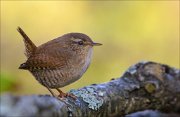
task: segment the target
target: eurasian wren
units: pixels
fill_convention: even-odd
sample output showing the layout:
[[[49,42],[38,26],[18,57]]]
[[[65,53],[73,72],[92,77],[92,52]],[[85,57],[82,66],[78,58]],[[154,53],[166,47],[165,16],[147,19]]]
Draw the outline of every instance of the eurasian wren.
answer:
[[[80,33],[69,33],[57,38],[47,42],[37,47],[30,39],[20,27],[18,27],[18,31],[22,36],[24,41],[25,47],[25,54],[27,58],[26,62],[20,65],[19,69],[24,69],[30,71],[39,83],[46,87],[51,93],[54,96],[56,96],[51,89],[55,89],[60,93],[59,96],[62,97],[67,96],[67,94],[62,92],[59,88],[63,87],[74,82],[82,77],[82,76],[86,71],[90,64],[93,50],[93,46],[98,46],[103,44],[98,43],[94,43],[91,39],[91,38],[84,34]]]

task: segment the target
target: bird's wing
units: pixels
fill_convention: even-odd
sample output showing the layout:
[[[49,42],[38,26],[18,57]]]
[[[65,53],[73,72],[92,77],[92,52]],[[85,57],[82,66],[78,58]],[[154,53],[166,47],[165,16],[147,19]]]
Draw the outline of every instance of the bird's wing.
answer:
[[[34,53],[37,48],[35,45],[25,33],[19,26],[17,29],[17,30],[22,36],[24,41],[25,47],[25,54],[28,59],[32,54],[33,53]]]
[[[60,69],[66,66],[67,62],[65,61],[67,60],[62,57],[55,57],[47,55],[43,53],[39,53],[41,54],[35,54],[26,61],[25,63],[21,64],[19,68],[22,69],[33,70],[52,69]]]

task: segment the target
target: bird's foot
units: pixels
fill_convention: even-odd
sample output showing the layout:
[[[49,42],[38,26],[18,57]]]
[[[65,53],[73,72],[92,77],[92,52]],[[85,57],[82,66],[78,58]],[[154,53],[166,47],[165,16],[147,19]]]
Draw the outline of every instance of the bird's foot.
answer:
[[[75,100],[78,98],[74,95],[70,93],[66,93],[62,92],[58,95],[58,97],[63,98],[71,97],[72,98]]]
[[[74,95],[70,93],[65,93],[61,91],[61,90],[57,88],[58,89],[56,89],[59,93],[58,97],[63,98],[71,97],[72,98],[75,100],[78,98]]]

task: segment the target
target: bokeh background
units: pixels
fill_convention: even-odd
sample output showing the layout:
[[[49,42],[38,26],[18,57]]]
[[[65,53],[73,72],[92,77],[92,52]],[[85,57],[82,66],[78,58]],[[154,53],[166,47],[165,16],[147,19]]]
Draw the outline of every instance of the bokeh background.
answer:
[[[92,62],[90,67],[81,79],[70,85],[62,88],[63,91],[67,91],[71,89],[76,89],[89,84],[106,82],[113,78],[116,78],[122,75],[125,70],[131,65],[143,60],[149,60],[167,64],[179,68],[179,30],[179,0],[175,1],[73,1],[1,1],[1,77],[1,93],[10,92],[20,95],[33,94],[49,94],[46,88],[40,85],[28,71],[19,70],[18,68],[20,64],[24,62],[26,59],[24,55],[24,45],[21,37],[16,30],[17,26],[22,27],[36,45],[38,45],[69,32],[81,32],[90,36],[94,41],[103,43],[103,46],[94,48],[94,53]]]

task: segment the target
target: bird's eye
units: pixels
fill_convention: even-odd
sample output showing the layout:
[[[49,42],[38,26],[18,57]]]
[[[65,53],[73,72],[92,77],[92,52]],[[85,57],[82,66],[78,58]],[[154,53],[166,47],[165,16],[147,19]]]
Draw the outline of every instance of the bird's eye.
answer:
[[[85,43],[83,41],[79,41],[78,43],[79,45],[83,45]]]
[[[80,45],[84,45],[84,41],[81,39],[76,38],[72,38],[72,41],[77,44]]]

